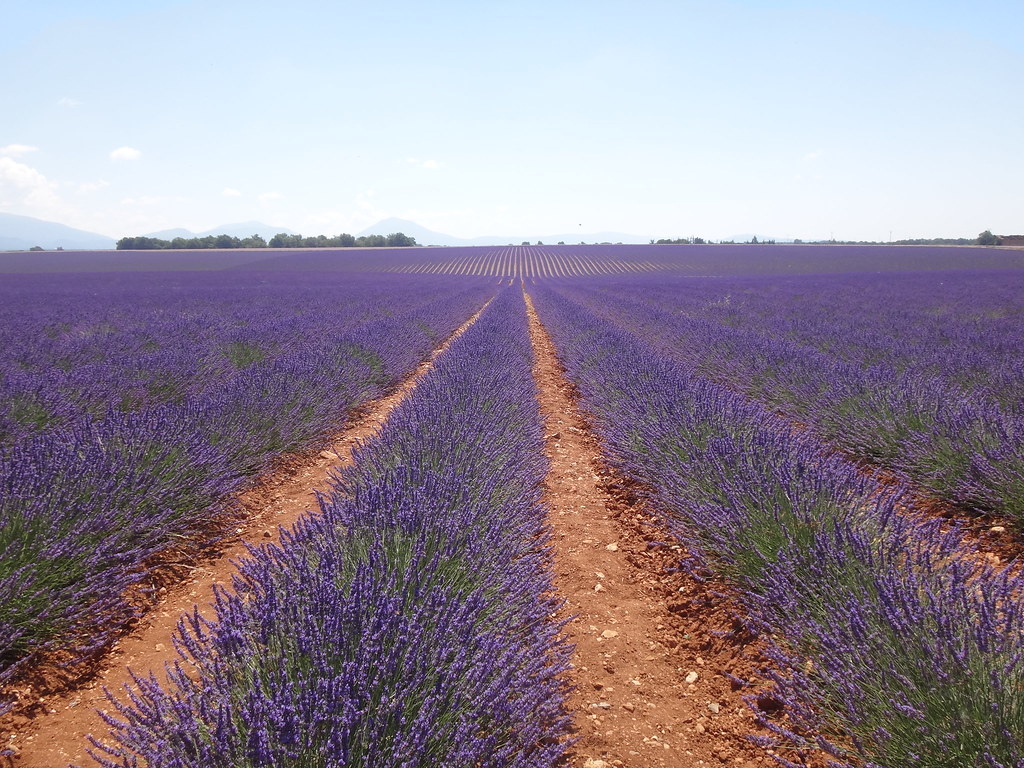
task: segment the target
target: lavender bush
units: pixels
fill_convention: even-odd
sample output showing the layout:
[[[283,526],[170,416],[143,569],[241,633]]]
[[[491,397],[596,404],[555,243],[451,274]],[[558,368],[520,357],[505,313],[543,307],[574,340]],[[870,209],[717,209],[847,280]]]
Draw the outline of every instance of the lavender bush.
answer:
[[[820,747],[844,765],[909,766],[935,768],[942,766],[1020,766],[1024,752],[1024,668],[1024,609],[1019,601],[1024,583],[1020,576],[964,559],[959,535],[940,533],[937,524],[922,528],[889,514],[878,532],[847,524],[826,527],[806,551],[789,549],[763,574],[758,590],[765,619],[770,627],[784,627],[792,645],[774,648],[778,671],[771,675],[798,728],[831,734],[831,740],[806,738],[763,719],[780,737],[768,743]]]

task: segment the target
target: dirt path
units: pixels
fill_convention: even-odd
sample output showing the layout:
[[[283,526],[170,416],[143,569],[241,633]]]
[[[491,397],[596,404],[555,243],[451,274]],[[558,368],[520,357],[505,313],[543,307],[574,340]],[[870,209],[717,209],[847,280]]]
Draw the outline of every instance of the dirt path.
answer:
[[[128,634],[116,642],[97,676],[75,689],[48,696],[26,684],[18,688],[21,714],[8,718],[0,735],[0,751],[10,747],[16,752],[10,763],[17,768],[54,768],[71,764],[96,765],[86,752],[86,734],[104,736],[108,730],[96,711],[109,709],[102,688],[116,691],[131,680],[129,668],[144,675],[148,670],[160,671],[177,656],[171,639],[179,617],[195,605],[205,607],[212,604],[214,585],[230,585],[235,568],[232,562],[246,555],[246,543],[265,543],[279,540],[279,527],[290,528],[306,511],[317,509],[316,490],[327,491],[333,469],[350,461],[353,447],[377,433],[393,409],[408,396],[439,355],[478,318],[488,304],[483,306],[424,361],[394,392],[362,408],[351,424],[324,449],[290,457],[274,472],[240,497],[246,522],[237,529],[237,536],[224,544],[215,558],[193,564],[190,579],[161,589],[159,604]]]
[[[568,600],[567,613],[576,617],[566,629],[575,646],[573,707],[579,737],[572,763],[575,768],[648,768],[705,765],[761,766],[771,760],[744,738],[757,729],[741,695],[752,690],[735,691],[724,673],[749,680],[758,664],[758,647],[733,621],[734,606],[721,597],[722,585],[699,583],[682,574],[666,572],[679,561],[679,550],[632,499],[624,483],[602,465],[599,445],[577,407],[575,394],[556,358],[554,347],[528,299],[535,369],[551,467],[545,483],[544,501],[550,506],[557,587]]]

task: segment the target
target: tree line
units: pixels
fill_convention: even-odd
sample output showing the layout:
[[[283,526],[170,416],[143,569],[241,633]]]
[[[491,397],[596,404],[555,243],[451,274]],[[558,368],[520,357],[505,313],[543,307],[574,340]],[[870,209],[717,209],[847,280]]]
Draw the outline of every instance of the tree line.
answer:
[[[306,237],[299,234],[278,233],[267,241],[257,233],[243,239],[225,234],[190,238],[176,237],[170,240],[152,237],[124,237],[116,242],[117,250],[207,249],[306,248],[347,247],[405,247],[417,245],[415,238],[399,232],[386,235],[372,235],[356,236],[345,233],[332,237],[322,235]]]
[[[881,241],[857,241],[847,240],[807,241],[796,239],[792,241],[795,245],[807,242],[813,244],[878,245],[1003,245],[1003,238],[994,234],[989,230],[985,230],[975,238],[927,238],[905,239],[885,242]],[[699,244],[712,243],[700,237],[688,238],[667,238],[655,240],[651,239],[649,244]],[[776,244],[774,239],[759,239],[755,235],[747,242],[751,244]],[[735,244],[732,240],[719,240],[719,244]]]
[[[990,230],[985,230],[975,238],[944,238],[940,237],[930,238],[917,238],[893,240],[888,242],[870,241],[831,240],[824,242],[852,245],[874,245],[878,244],[897,245],[930,245],[934,246],[945,245],[958,246],[981,245],[1002,245],[1002,237],[993,234]],[[797,243],[802,242],[797,239]]]
[[[701,237],[691,237],[687,238],[673,238],[651,239],[649,244],[704,244],[708,241]]]

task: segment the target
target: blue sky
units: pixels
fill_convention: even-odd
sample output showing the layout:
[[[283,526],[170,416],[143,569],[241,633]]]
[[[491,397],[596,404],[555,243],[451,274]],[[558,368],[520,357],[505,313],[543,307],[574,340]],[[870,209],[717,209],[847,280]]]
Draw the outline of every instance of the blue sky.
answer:
[[[392,215],[459,237],[615,231],[650,237],[702,236],[717,239],[747,233],[778,237],[872,239],[1024,232],[1024,4],[1018,0],[813,2],[754,0],[727,2],[533,2],[211,2],[3,1],[4,28],[0,35],[0,211],[35,216],[118,237],[175,227],[197,230],[254,219],[309,234],[352,232]]]

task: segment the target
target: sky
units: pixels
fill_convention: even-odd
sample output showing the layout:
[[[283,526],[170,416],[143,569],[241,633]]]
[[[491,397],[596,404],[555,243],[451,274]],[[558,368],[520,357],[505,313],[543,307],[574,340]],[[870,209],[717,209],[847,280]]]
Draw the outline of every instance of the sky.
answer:
[[[399,217],[456,237],[613,231],[651,238],[696,236],[868,240],[1024,233],[1024,4],[1017,0],[872,0],[817,2],[774,0],[560,1],[307,2],[127,0],[0,0],[0,211],[51,220],[117,238],[179,227],[197,231],[249,219],[311,235],[356,232],[386,217]]]

